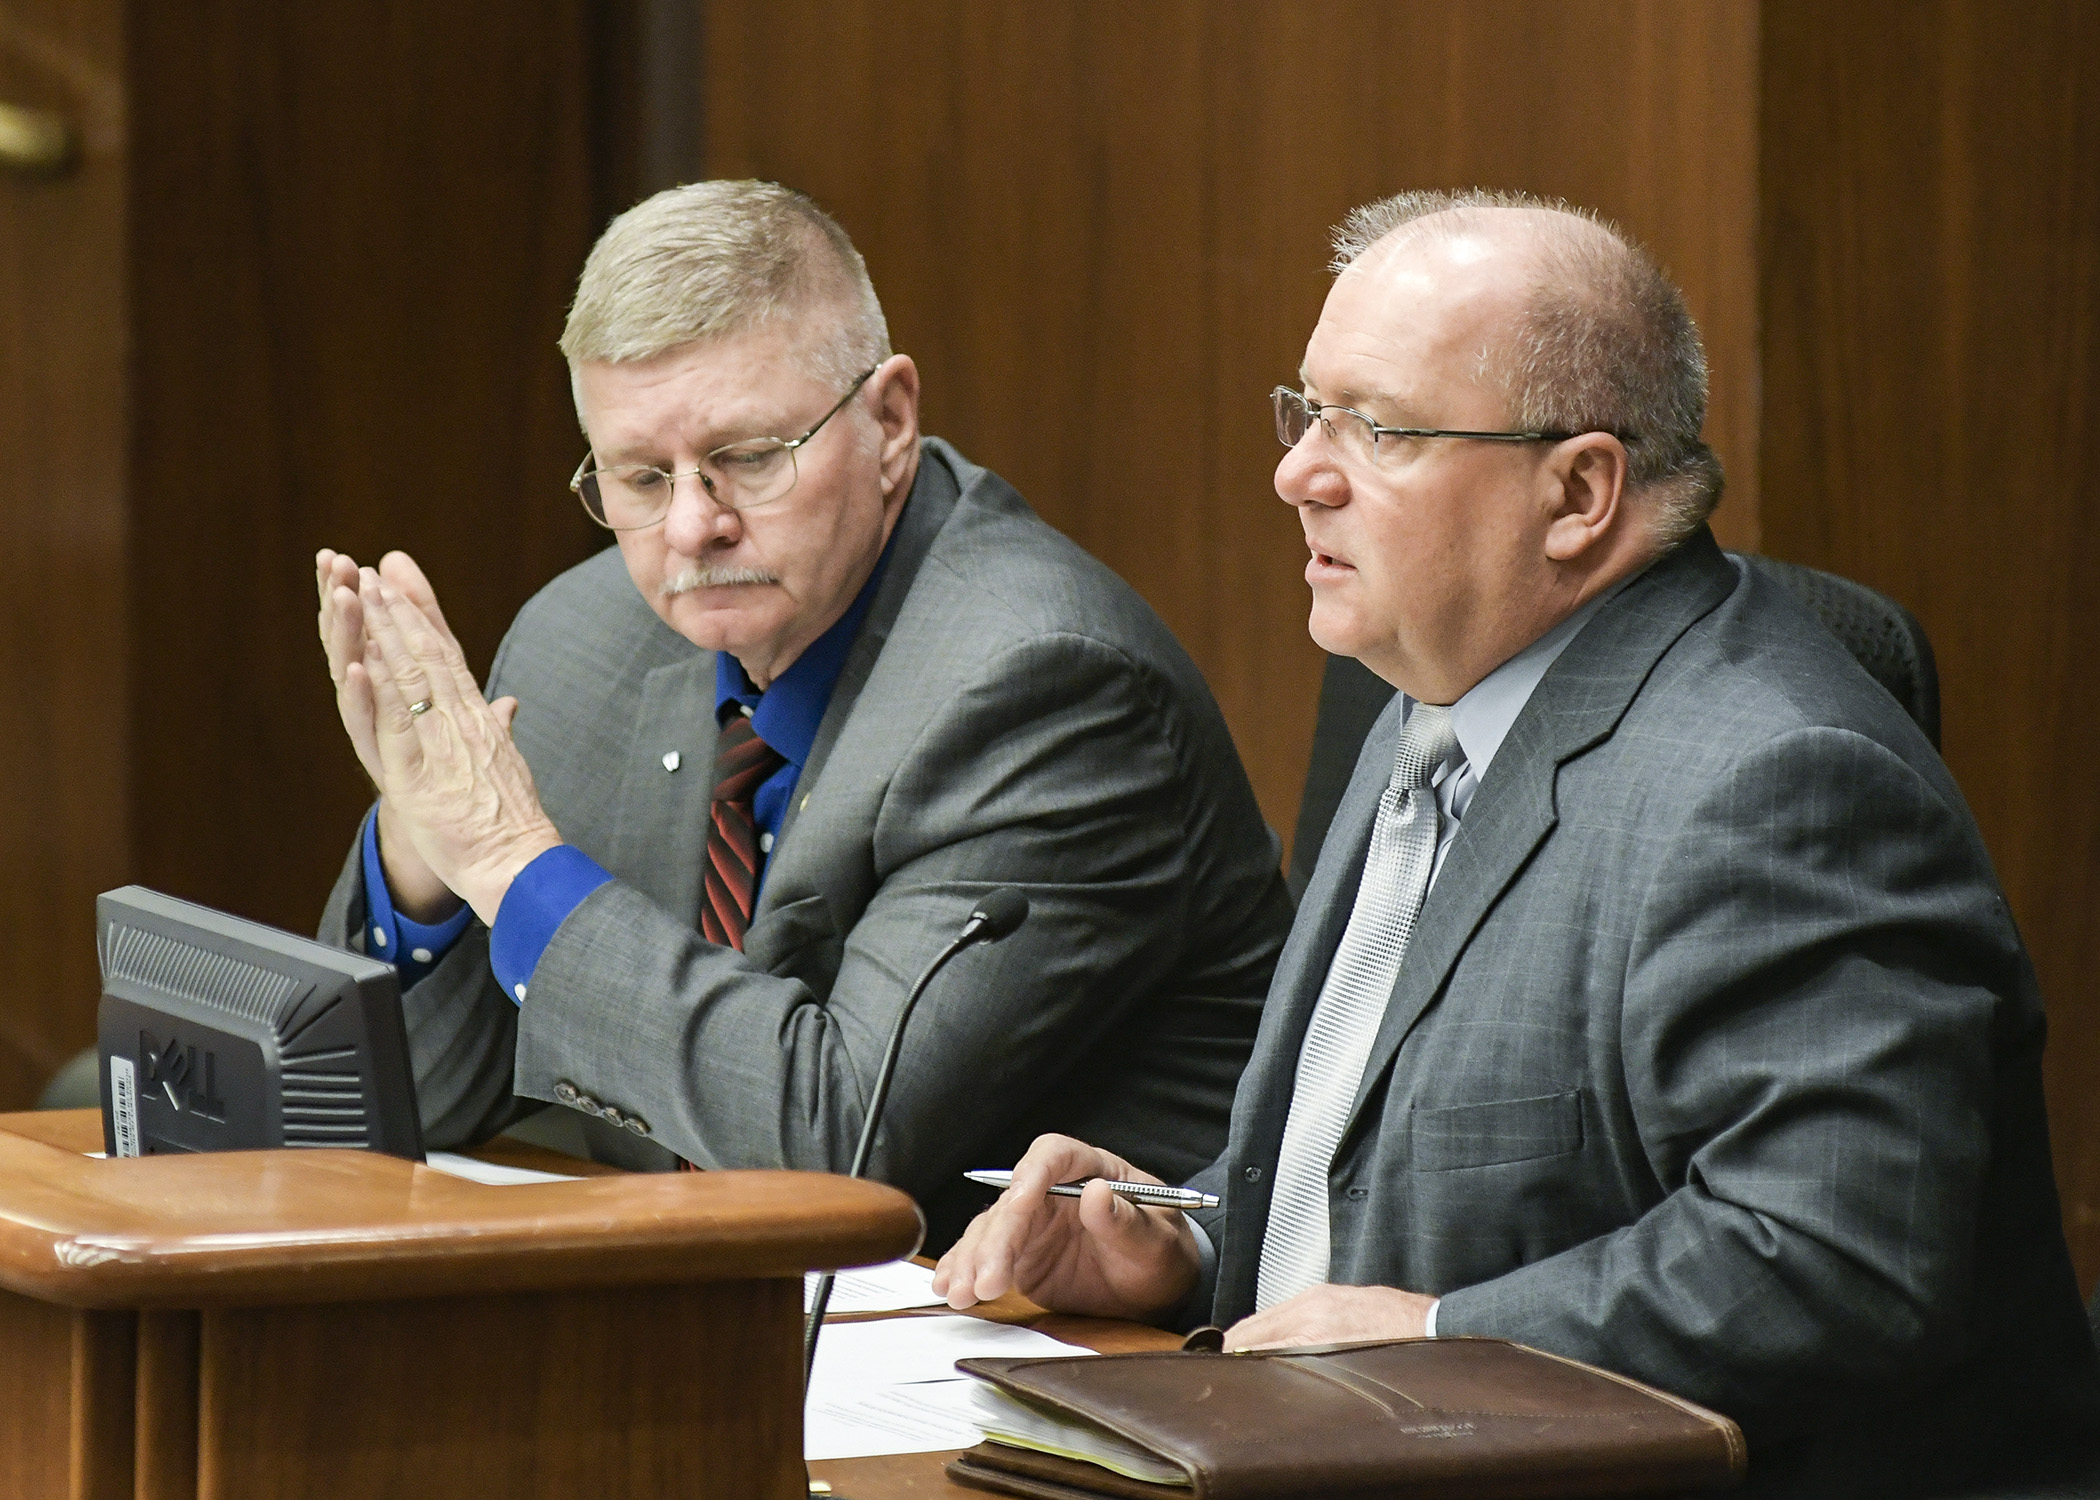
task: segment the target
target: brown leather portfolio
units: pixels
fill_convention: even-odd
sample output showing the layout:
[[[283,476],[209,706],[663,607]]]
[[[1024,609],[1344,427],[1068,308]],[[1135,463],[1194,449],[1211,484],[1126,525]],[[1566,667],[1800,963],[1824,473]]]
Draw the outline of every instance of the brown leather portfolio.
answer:
[[[1454,1337],[1239,1353],[1159,1352],[1076,1359],[977,1359],[959,1366],[1076,1433],[1091,1429],[1112,1433],[1183,1473],[1185,1484],[1134,1480],[1095,1464],[987,1440],[949,1465],[949,1476],[967,1486],[1050,1500],[1111,1496],[1166,1500],[1277,1500],[1281,1497],[1398,1497],[1479,1500],[1670,1493],[1727,1485],[1741,1478],[1746,1460],[1743,1438],[1734,1421],[1613,1373],[1501,1340]]]

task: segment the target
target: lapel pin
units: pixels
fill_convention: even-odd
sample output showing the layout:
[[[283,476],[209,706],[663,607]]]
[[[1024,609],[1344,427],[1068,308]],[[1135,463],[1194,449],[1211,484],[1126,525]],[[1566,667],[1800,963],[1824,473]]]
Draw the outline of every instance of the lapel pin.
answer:
[[[662,764],[667,772],[675,772],[679,769],[681,762],[681,754],[673,749],[662,756]]]

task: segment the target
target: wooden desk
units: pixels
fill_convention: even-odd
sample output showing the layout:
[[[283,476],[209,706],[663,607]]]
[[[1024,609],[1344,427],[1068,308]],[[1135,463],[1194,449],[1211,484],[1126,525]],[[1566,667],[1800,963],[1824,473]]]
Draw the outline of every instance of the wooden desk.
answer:
[[[984,1500],[985,1492],[957,1485],[945,1478],[944,1467],[960,1450],[943,1452],[822,1461],[808,1465],[810,1477],[830,1483],[839,1500]],[[1012,1294],[978,1310],[979,1315],[1001,1322],[1025,1324],[1059,1339],[1107,1353],[1176,1348],[1182,1336],[1134,1323],[1052,1314]]]
[[[98,1162],[98,1113],[0,1115],[0,1481],[16,1500],[300,1500],[710,1496],[802,1496],[799,1334],[803,1270],[884,1261],[917,1247],[917,1208],[894,1188],[819,1174],[764,1172],[592,1176],[585,1181],[492,1188],[363,1151],[272,1151]]]

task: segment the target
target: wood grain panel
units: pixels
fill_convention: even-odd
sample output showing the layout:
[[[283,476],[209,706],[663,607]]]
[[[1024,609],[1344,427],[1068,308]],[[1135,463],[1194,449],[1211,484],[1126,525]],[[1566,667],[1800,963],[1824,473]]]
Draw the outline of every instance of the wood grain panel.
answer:
[[[2100,1268],[2100,880],[2100,696],[2090,686],[2100,641],[2100,477],[2091,460],[2100,422],[2100,12],[2078,3],[1877,0],[1844,7],[1776,0],[1766,6],[1764,65],[1765,532],[1771,552],[1869,582],[1907,604],[1926,625],[1940,662],[1946,756],[1974,809],[2035,959],[2052,1016],[2048,1074],[2053,1140],[2073,1251],[2088,1289]]]
[[[131,1424],[134,1317],[126,1313],[88,1312],[59,1307],[0,1291],[0,1471],[7,1494],[17,1500],[130,1500],[133,1490]]]
[[[23,1500],[71,1500],[71,1384],[61,1374],[71,1369],[72,1311],[0,1291],[0,1445],[0,1469],[11,1493]]]
[[[401,0],[345,7],[202,0],[190,5],[136,7],[129,80],[139,152],[132,175],[134,363],[132,765],[138,880],[295,929],[310,929],[368,793],[342,737],[313,631],[312,552],[326,543],[366,560],[399,545],[423,558],[472,660],[485,668],[501,630],[529,593],[598,543],[563,486],[581,448],[555,342],[576,271],[597,227],[592,184],[592,8],[582,0],[470,0],[434,7]]]
[[[499,1495],[521,1500],[679,1496],[785,1500],[802,1495],[799,1280],[505,1297],[213,1312],[203,1318],[199,1500],[366,1500],[451,1500],[460,1495]]]
[[[130,855],[124,786],[128,730],[124,674],[128,616],[124,466],[126,435],[124,32],[120,7],[111,0],[0,0],[0,100],[50,109],[70,117],[82,135],[82,160],[71,176],[43,182],[0,175],[0,554],[6,569],[0,612],[0,846],[0,1108],[26,1106],[61,1062],[90,1037],[97,986],[92,895],[123,880]]]
[[[134,1485],[134,1389],[138,1317],[126,1311],[77,1310],[70,1315],[70,1397],[68,1454],[72,1500],[132,1500]]]
[[[1587,0],[1571,5],[1342,2],[1313,8],[1229,0],[1132,6],[1087,0],[990,7],[957,0],[725,0],[707,6],[705,160],[710,174],[768,176],[805,189],[837,214],[866,254],[898,342],[925,370],[927,424],[1014,481],[1044,515],[1130,579],[1189,647],[1219,695],[1270,823],[1290,829],[1304,771],[1320,657],[1306,637],[1302,542],[1290,511],[1274,499],[1266,390],[1292,375],[1325,293],[1326,230],[1350,205],[1407,187],[1490,184],[1564,195],[1620,218],[1676,271],[1708,333],[1716,371],[1711,433],[1733,476],[1723,535],[1736,546],[1756,539],[1756,7],[1747,0],[1688,7],[1657,0]],[[1605,68],[1569,67],[1574,56],[1608,59]]]
[[[200,1315],[190,1310],[140,1313],[134,1409],[134,1500],[196,1500],[198,1479]]]

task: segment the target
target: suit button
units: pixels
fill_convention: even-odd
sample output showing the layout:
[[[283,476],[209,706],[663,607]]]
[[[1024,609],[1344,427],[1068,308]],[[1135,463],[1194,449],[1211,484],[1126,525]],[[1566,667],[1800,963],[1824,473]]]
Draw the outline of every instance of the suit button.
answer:
[[[579,1093],[575,1102],[575,1107],[585,1113],[594,1117],[602,1116],[605,1108],[594,1098],[588,1095]]]
[[[554,1088],[555,1099],[561,1103],[573,1105],[579,1097],[579,1092],[574,1084],[566,1080],[558,1081]]]
[[[1368,1188],[1360,1186],[1353,1186],[1346,1189],[1345,1197],[1350,1200],[1362,1201],[1368,1197]]]
[[[602,1110],[602,1118],[617,1129],[625,1124],[625,1115],[616,1107],[608,1106]]]
[[[625,1119],[625,1128],[639,1136],[648,1136],[649,1128],[645,1120],[638,1117],[630,1116]]]
[[[1244,1169],[1243,1175],[1245,1180],[1250,1183],[1258,1183],[1262,1176],[1262,1168],[1258,1166],[1249,1166]]]

